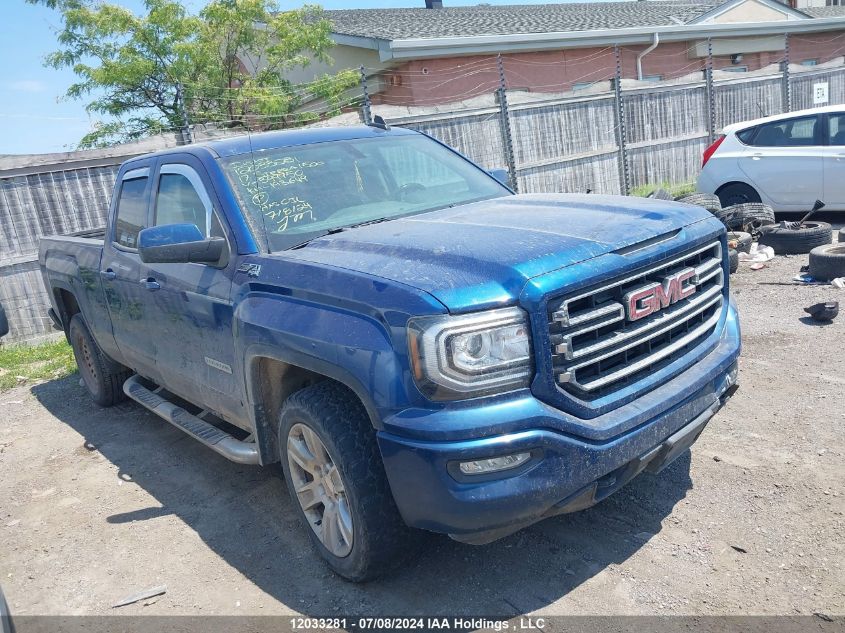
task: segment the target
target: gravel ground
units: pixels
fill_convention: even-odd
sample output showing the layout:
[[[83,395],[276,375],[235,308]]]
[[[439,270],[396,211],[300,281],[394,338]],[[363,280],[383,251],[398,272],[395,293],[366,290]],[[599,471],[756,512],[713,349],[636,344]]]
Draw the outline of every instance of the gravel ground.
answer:
[[[774,259],[765,270],[751,271],[744,264],[731,281],[742,315],[744,348],[738,393],[714,419],[695,446],[659,476],[643,475],[598,507],[576,514],[551,519],[491,545],[476,548],[425,534],[423,552],[416,562],[387,579],[358,587],[337,579],[314,555],[277,471],[231,464],[156,417],[129,403],[106,411],[92,404],[74,377],[0,392],[0,580],[14,614],[284,614],[335,615],[467,614],[497,616],[532,614],[845,614],[845,470],[843,436],[845,429],[845,316],[823,328],[803,319],[802,306],[845,294],[829,286],[789,285],[807,256]],[[113,611],[111,605],[127,595],[156,585],[167,585],[167,594]]]

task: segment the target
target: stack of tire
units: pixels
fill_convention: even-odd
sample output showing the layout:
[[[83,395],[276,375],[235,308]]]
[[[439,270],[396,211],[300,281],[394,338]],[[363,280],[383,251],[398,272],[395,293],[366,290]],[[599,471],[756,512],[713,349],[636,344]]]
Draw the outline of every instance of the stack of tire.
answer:
[[[828,281],[845,277],[845,229],[840,229],[838,233],[838,241],[834,243],[827,243],[817,246],[810,251],[809,262],[809,275],[815,279],[822,281]]]
[[[738,204],[723,208],[719,197],[714,194],[702,193],[699,192],[675,198],[676,201],[705,208],[722,221],[728,230],[730,273],[737,272],[739,261],[739,252],[750,253],[751,247],[753,241],[752,232],[756,232],[763,226],[774,223],[774,214],[771,208],[765,205],[753,203]]]

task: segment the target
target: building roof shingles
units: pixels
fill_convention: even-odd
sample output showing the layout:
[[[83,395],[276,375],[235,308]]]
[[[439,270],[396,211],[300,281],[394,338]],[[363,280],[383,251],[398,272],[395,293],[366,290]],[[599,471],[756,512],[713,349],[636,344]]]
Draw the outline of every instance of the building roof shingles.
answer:
[[[436,38],[462,36],[560,32],[659,26],[688,23],[723,2],[715,0],[682,1],[674,0],[650,0],[646,1],[599,2],[535,5],[478,5],[466,7],[445,7],[437,9],[362,9],[325,11],[333,26],[333,31],[338,34],[390,40],[417,38]]]
[[[630,1],[586,2],[540,5],[480,5],[461,7],[390,9],[358,9],[325,11],[333,26],[333,31],[338,34],[389,40],[419,38],[429,38],[579,31],[660,26],[688,23],[721,4],[725,0],[657,0]],[[800,11],[813,18],[845,17],[845,6],[804,7]]]

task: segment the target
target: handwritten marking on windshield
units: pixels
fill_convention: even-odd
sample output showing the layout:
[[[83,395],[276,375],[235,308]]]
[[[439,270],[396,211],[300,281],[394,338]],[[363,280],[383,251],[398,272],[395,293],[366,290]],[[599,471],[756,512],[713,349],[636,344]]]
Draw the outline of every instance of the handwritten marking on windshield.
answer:
[[[313,205],[297,196],[290,196],[280,200],[272,200],[270,193],[274,190],[282,189],[288,186],[308,182],[307,170],[325,165],[324,161],[301,161],[295,157],[287,156],[279,158],[259,158],[235,162],[230,165],[244,190],[251,196],[250,200],[264,216],[276,223],[275,231],[284,232],[290,224],[316,220]]]

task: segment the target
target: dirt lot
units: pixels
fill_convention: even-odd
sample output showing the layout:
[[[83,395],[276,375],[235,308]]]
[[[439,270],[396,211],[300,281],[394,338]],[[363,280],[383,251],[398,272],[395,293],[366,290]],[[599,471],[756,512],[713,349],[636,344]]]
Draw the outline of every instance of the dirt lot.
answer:
[[[644,475],[602,505],[579,514],[551,519],[487,547],[464,546],[442,537],[427,537],[422,557],[395,576],[360,587],[335,578],[312,553],[277,470],[235,466],[137,406],[128,403],[107,411],[95,407],[73,377],[0,392],[0,580],[14,614],[101,614],[105,613],[184,614],[463,614],[507,616],[526,614],[845,614],[845,353],[845,316],[822,328],[803,319],[802,307],[833,296],[845,299],[845,289],[785,285],[807,260],[807,256],[775,259],[765,271],[742,270],[731,279],[743,318],[744,351],[740,391],[710,425],[692,451],[659,476]],[[129,594],[157,585],[167,585],[165,596],[113,611],[110,605]]]

